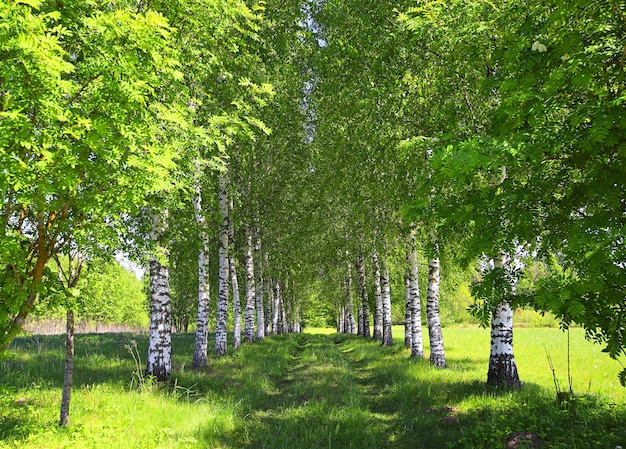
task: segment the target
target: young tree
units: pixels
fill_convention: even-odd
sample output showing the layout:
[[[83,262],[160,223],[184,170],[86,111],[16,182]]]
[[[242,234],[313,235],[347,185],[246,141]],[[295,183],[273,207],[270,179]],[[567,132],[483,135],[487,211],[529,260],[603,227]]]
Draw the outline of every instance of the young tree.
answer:
[[[64,266],[58,254],[55,257],[58,273],[58,278],[64,293],[67,297],[65,306],[66,308],[66,333],[64,379],[63,382],[59,425],[66,427],[70,425],[70,409],[73,380],[75,347],[74,344],[75,320],[74,307],[70,298],[75,295],[74,290],[79,282],[84,260],[79,250],[68,252],[66,266]]]

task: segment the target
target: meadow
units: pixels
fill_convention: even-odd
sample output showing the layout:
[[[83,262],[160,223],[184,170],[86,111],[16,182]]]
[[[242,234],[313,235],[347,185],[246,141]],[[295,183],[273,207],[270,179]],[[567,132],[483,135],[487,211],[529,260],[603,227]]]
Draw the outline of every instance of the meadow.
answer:
[[[388,348],[356,336],[336,334],[327,329],[309,329],[304,334],[278,335],[244,347],[221,358],[211,358],[207,369],[195,370],[190,367],[194,335],[173,334],[173,375],[168,383],[160,386],[143,377],[143,362],[136,364],[131,352],[145,359],[148,336],[139,334],[85,334],[76,336],[75,388],[72,398],[71,425],[68,429],[57,426],[62,379],[64,341],[61,336],[37,336],[17,338],[8,354],[0,360],[0,448],[414,448],[503,448],[511,433],[521,431],[534,431],[552,448],[611,448],[626,446],[626,390],[618,384],[617,374],[622,366],[585,339],[580,328],[570,332],[570,365],[574,395],[564,402],[557,401],[553,373],[548,362],[548,353],[561,388],[567,390],[567,333],[552,328],[518,329],[515,334],[516,361],[524,386],[520,392],[485,387],[489,348],[489,330],[474,328],[445,328],[444,332],[448,369],[432,369],[426,360],[411,360],[402,344],[402,329],[394,326],[395,346]]]

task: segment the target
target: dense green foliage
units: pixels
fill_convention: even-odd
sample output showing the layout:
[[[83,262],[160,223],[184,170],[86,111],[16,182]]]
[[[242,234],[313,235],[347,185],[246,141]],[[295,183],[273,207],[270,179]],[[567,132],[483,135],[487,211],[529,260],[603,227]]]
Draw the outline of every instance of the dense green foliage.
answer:
[[[167,386],[137,382],[143,367],[137,367],[125,346],[135,340],[140,354],[147,348],[147,337],[129,334],[77,335],[77,354],[85,354],[76,359],[73,428],[59,428],[50,422],[56,408],[63,367],[62,340],[58,337],[19,338],[0,364],[1,403],[0,447],[15,448],[160,447],[164,448],[307,447],[469,448],[502,447],[512,432],[532,430],[544,438],[550,448],[571,448],[615,447],[626,442],[623,426],[626,412],[622,389],[613,381],[620,366],[583,339],[583,331],[572,331],[572,373],[576,395],[570,402],[558,405],[546,356],[538,356],[548,345],[558,378],[565,383],[566,369],[565,334],[558,330],[520,330],[515,337],[523,350],[517,352],[518,364],[528,382],[524,391],[506,392],[486,388],[482,382],[487,362],[488,331],[480,329],[445,329],[449,370],[433,370],[426,361],[409,360],[399,340],[393,349],[353,336],[300,334],[271,337],[226,356],[211,359],[209,369],[189,370],[193,341],[191,334],[173,336],[175,375]]]

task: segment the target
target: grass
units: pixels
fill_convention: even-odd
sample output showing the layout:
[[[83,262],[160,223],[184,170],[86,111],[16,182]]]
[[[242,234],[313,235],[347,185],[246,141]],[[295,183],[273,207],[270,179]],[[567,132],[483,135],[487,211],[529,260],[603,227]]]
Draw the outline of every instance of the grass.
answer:
[[[194,335],[173,335],[173,377],[165,386],[148,383],[138,390],[133,358],[125,346],[136,340],[139,355],[146,358],[147,336],[128,334],[77,335],[75,382],[69,430],[57,427],[63,366],[63,339],[59,336],[19,338],[0,362],[0,448],[388,448],[499,448],[514,431],[534,431],[546,440],[548,448],[612,448],[626,444],[626,392],[616,378],[621,366],[584,339],[581,330],[575,328],[570,335],[572,376],[576,395],[570,402],[557,404],[552,376],[545,353],[548,349],[561,385],[567,389],[567,335],[557,329],[518,329],[515,334],[516,360],[525,387],[519,392],[485,388],[490,333],[482,328],[443,329],[449,369],[432,369],[426,360],[411,360],[402,345],[403,328],[394,326],[396,346],[388,348],[356,336],[340,335],[324,329],[312,329],[305,334],[274,336],[242,348],[224,357],[211,359],[207,369],[190,369]]]

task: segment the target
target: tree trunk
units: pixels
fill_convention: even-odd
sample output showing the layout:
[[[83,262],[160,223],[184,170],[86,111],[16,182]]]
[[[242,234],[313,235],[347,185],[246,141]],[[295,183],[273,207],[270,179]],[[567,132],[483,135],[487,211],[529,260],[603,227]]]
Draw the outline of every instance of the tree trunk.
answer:
[[[66,352],[64,377],[60,415],[60,426],[69,426],[70,422],[70,407],[71,393],[73,381],[74,355],[74,341],[75,321],[73,309],[68,308],[66,314]]]
[[[245,327],[244,340],[247,342],[254,342],[254,324],[256,289],[254,271],[253,246],[252,235],[250,228],[247,224],[245,227],[245,236],[246,244],[244,256],[245,260],[246,280],[246,298],[245,321]]]
[[[404,346],[407,348],[411,348],[412,337],[411,302],[411,292],[409,274],[409,269],[407,266],[407,271],[404,276],[405,298],[405,309],[404,332]]]
[[[521,384],[515,361],[513,349],[513,311],[508,302],[504,299],[495,309],[492,314],[491,327],[491,344],[487,384],[492,385],[505,385],[509,387],[518,389],[521,388]],[[510,262],[505,254],[495,260],[495,268],[509,269]]]
[[[219,236],[219,245],[218,249],[219,265],[218,302],[215,343],[215,353],[218,355],[223,355],[227,353],[227,332],[229,275],[228,246],[229,217],[227,188],[228,184],[226,174],[221,173],[218,177],[218,190],[221,220]]]
[[[261,246],[261,239],[257,234],[254,250],[256,257],[258,269],[257,269],[255,274],[258,274],[258,283],[256,283],[257,287],[255,290],[255,296],[257,321],[256,326],[256,338],[260,340],[265,338],[265,321],[264,310],[263,289],[264,285],[263,272],[263,265],[261,260],[260,262]]]
[[[346,287],[347,299],[347,332],[353,334],[357,334],[357,328],[354,313],[353,289],[352,278],[352,268],[350,263],[348,263],[348,275]]]
[[[393,345],[392,330],[391,296],[390,293],[390,282],[389,269],[386,263],[383,263],[383,266],[381,278],[382,305],[383,313],[383,333],[382,346],[389,346]]]
[[[272,303],[272,312],[273,316],[272,321],[272,333],[276,334],[280,333],[279,325],[280,315],[281,291],[279,282],[275,279],[274,286],[274,295]]]
[[[231,253],[229,253],[229,269],[231,277],[231,282],[233,301],[234,320],[233,339],[233,347],[236,349],[240,347],[241,343],[241,311],[239,287],[235,259]]]
[[[169,274],[168,267],[162,265],[156,257],[152,257],[150,264],[150,328],[149,347],[147,361],[146,375],[153,376],[159,381],[163,381],[167,379],[171,372],[171,306],[169,284]]]
[[[206,221],[202,209],[200,185],[197,182],[194,186],[195,194],[194,200],[195,218],[200,230],[201,246],[198,256],[198,301],[194,352],[192,362],[192,367],[202,367],[207,365],[208,339],[208,321],[210,298],[210,289],[208,271],[209,257],[210,253],[209,237],[206,231]]]
[[[377,253],[375,249],[372,255],[372,257],[374,268],[374,293],[375,305],[373,333],[373,339],[382,341],[383,337],[383,309],[382,300],[380,267]]]
[[[267,300],[265,306],[265,336],[272,334],[273,311],[274,297],[271,280],[266,269],[267,267],[267,262],[264,265],[264,289],[267,296]]]
[[[281,287],[277,295],[279,315],[279,326],[278,324],[279,333],[282,334],[287,332],[286,323],[287,325],[286,308],[285,299],[287,291],[286,286],[283,288]],[[281,285],[278,282],[277,285]]]
[[[236,262],[234,255],[235,251],[234,246],[234,205],[232,195],[229,195],[229,230],[228,234],[229,238],[229,250],[228,255],[233,301],[234,322],[233,335],[233,348],[236,349],[240,347],[241,343],[241,315],[240,296],[237,271]]]
[[[421,318],[421,306],[418,277],[418,272],[417,253],[414,239],[412,239],[411,248],[408,255],[409,263],[410,306],[411,316],[411,357],[423,357],[424,353],[423,348],[422,323]]]
[[[439,313],[439,307],[438,303],[439,297],[440,267],[438,258],[433,258],[429,260],[429,279],[427,301],[427,309],[428,325],[430,344],[430,362],[432,366],[439,367],[446,367],[443,339]]]
[[[367,292],[365,264],[364,257],[360,254],[357,258],[357,266],[360,297],[360,310],[362,310],[361,329],[360,334],[365,337],[370,337],[369,314],[369,302]]]

